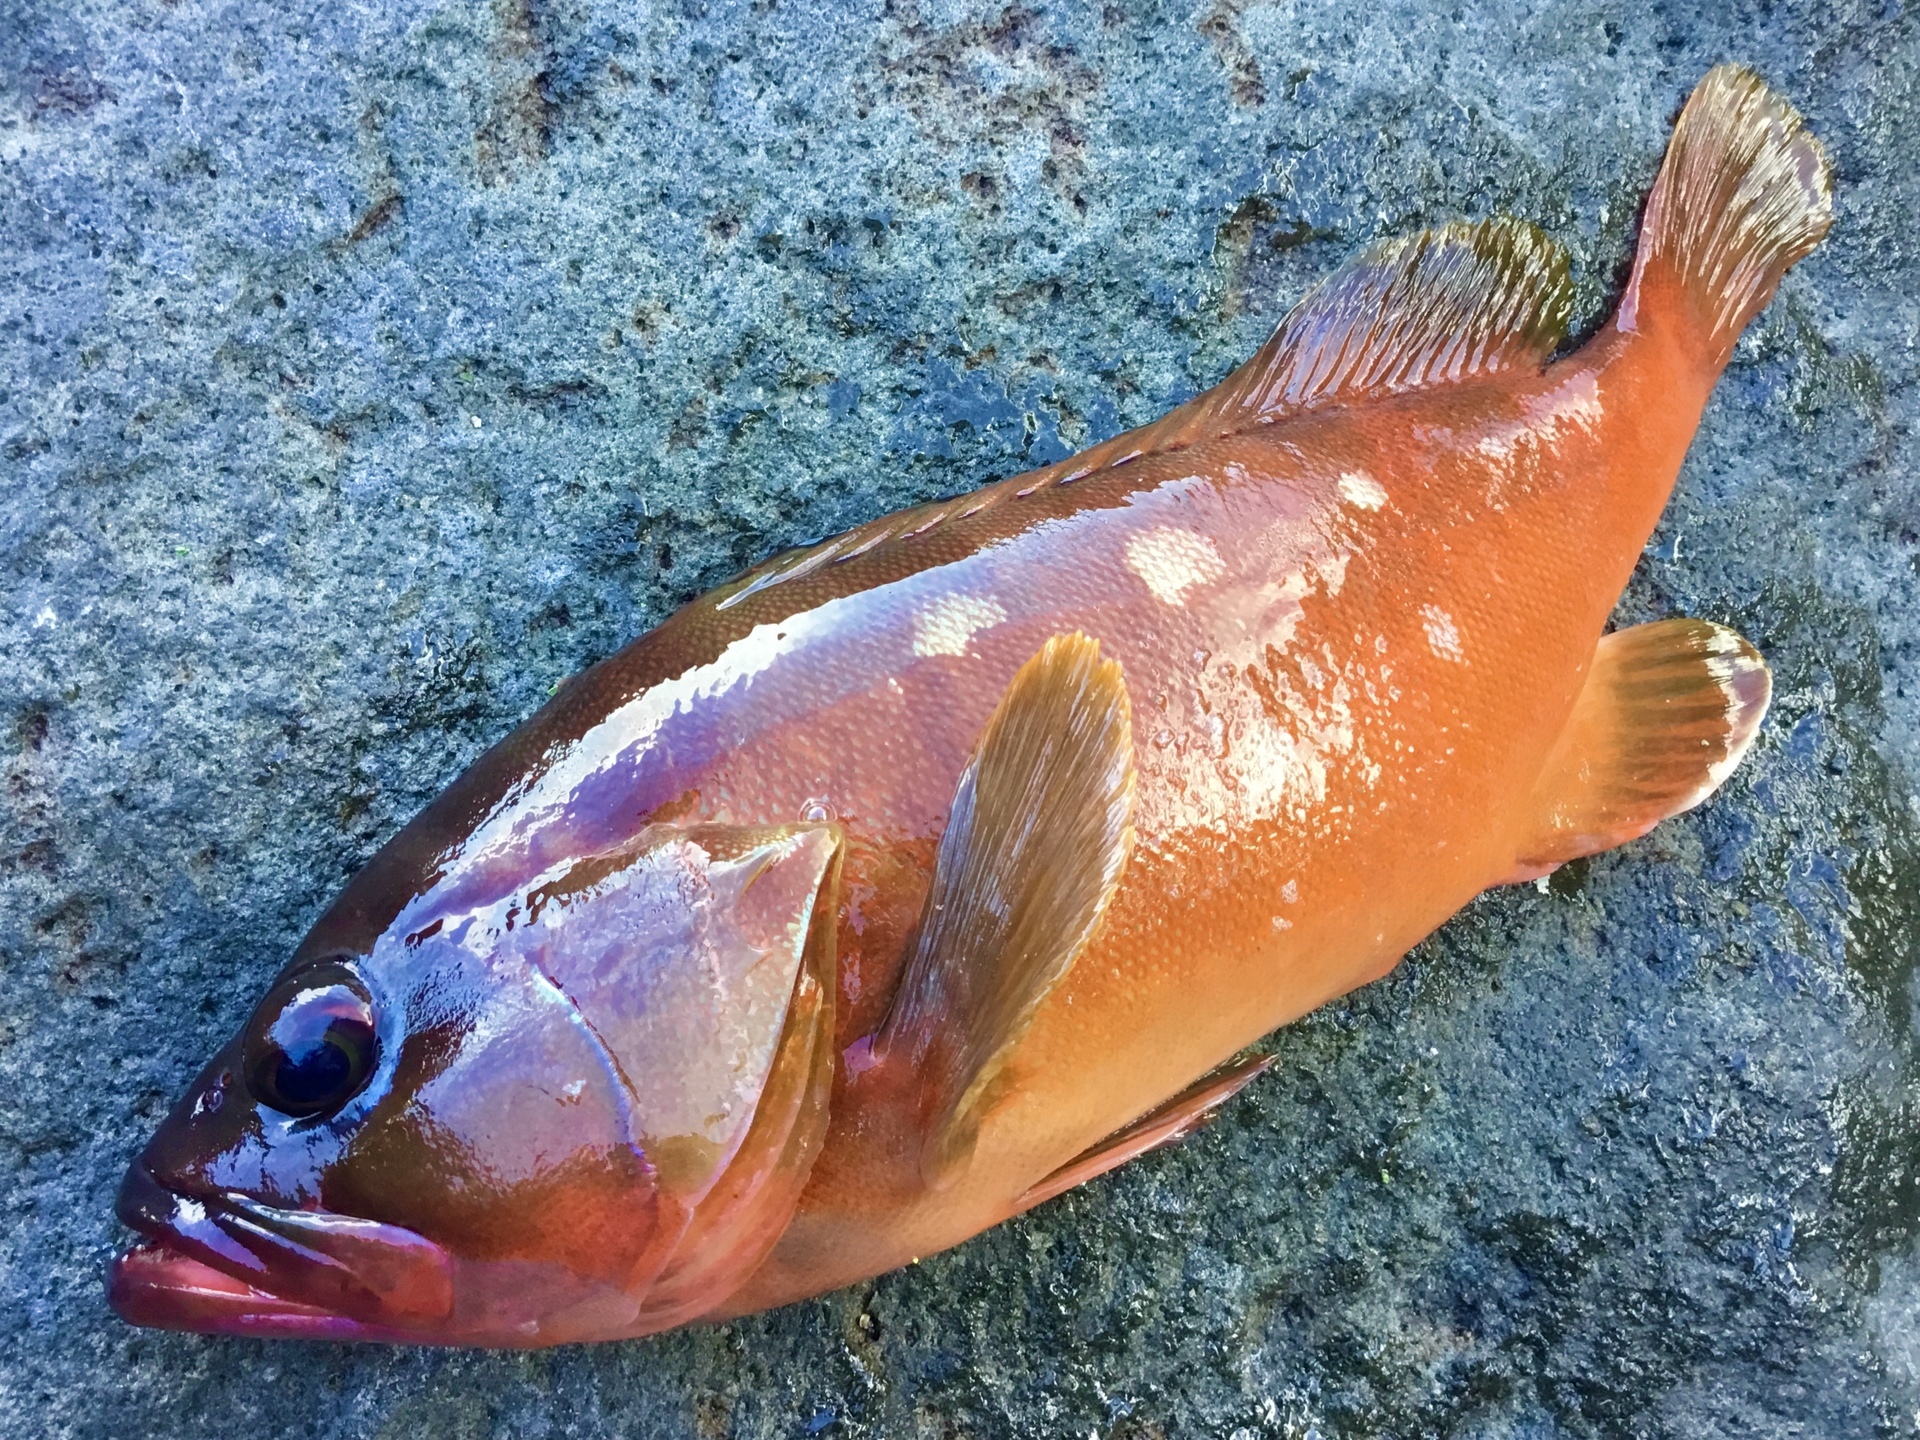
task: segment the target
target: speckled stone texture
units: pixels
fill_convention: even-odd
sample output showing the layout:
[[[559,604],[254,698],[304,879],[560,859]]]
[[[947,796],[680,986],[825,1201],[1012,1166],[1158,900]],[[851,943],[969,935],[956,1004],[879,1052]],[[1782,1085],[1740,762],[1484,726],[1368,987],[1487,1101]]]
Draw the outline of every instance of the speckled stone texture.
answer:
[[[0,14],[0,1423],[7,1436],[1284,1437],[1876,1437],[1920,1432],[1920,669],[1916,342],[1920,334],[1920,20],[1901,0],[1720,3],[968,3],[964,0],[395,0],[391,3],[12,0]],[[1479,901],[1381,983],[1273,1038],[1280,1063],[1207,1133],[910,1271],[776,1314],[652,1341],[524,1356],[259,1343],[133,1331],[104,1308],[112,1192],[129,1157],[348,873],[558,681],[753,559],[908,503],[958,492],[1158,415],[1244,358],[1310,281],[1371,237],[1502,210],[1540,222],[1574,252],[1586,325],[1610,304],[1672,115],[1695,79],[1720,59],[1750,61],[1802,106],[1838,162],[1838,223],[1737,351],[1621,615],[1699,614],[1738,625],[1775,663],[1778,699],[1751,760],[1712,805],[1621,851]]]

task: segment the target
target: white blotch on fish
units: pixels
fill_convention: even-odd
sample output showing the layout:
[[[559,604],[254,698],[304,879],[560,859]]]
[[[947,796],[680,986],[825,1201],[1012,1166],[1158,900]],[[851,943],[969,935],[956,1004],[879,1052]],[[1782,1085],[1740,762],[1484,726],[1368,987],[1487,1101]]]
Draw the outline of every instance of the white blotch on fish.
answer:
[[[1348,471],[1339,475],[1338,486],[1341,496],[1349,503],[1359,508],[1372,511],[1380,509],[1386,502],[1387,492],[1377,480],[1364,472]]]
[[[1221,578],[1227,568],[1215,544],[1204,535],[1169,527],[1158,527],[1128,539],[1126,550],[1128,566],[1143,582],[1156,599],[1170,606],[1182,605],[1189,590]]]
[[[915,617],[913,651],[917,656],[964,655],[974,634],[1006,621],[1008,612],[991,598],[962,595],[949,595],[936,598]]]
[[[1420,613],[1429,646],[1437,656],[1458,663],[1465,659],[1458,628],[1452,617],[1444,610],[1434,604],[1421,607]]]

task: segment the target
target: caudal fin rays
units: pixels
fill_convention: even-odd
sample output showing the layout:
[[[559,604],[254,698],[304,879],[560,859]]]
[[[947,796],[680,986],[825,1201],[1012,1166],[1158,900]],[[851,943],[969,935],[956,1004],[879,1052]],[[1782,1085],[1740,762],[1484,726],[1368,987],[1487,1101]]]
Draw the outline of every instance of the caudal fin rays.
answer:
[[[1824,151],[1795,108],[1746,67],[1722,64],[1699,82],[1682,112],[1646,207],[1634,269],[1615,323],[1625,331],[1664,326],[1715,372],[1724,365],[1739,334],[1770,298],[1786,270],[1814,249],[1832,222],[1831,167]]]

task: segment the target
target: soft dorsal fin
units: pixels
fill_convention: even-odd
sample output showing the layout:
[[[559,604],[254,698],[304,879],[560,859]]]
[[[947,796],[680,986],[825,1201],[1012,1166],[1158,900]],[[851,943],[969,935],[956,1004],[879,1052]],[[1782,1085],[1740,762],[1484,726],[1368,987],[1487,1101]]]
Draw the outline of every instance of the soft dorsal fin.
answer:
[[[1098,643],[1078,633],[1054,637],[1018,671],[990,720],[960,780],[938,855],[916,945],[874,1049],[878,1058],[904,1057],[919,1078],[928,1124],[921,1169],[929,1184],[942,1185],[970,1157],[980,1121],[998,1094],[998,1082],[1042,1000],[1078,959],[1104,914],[1131,850],[1134,785],[1130,705],[1119,663],[1100,658]]]
[[[1563,340],[1571,311],[1572,291],[1567,253],[1531,224],[1504,217],[1471,224],[1458,222],[1375,244],[1351,259],[1300,301],[1257,354],[1205,397],[1207,413],[1235,429],[1234,422],[1437,385],[1542,363]]]
[[[1571,311],[1572,291],[1567,252],[1538,228],[1509,217],[1473,223],[1458,222],[1378,243],[1357,254],[1302,298],[1256,354],[1212,389],[1152,423],[1060,464],[1074,475],[1216,438],[1322,406],[1376,398],[1542,364],[1563,341]]]
[[[1030,1187],[1018,1200],[1015,1213],[1029,1209],[1141,1156],[1179,1142],[1210,1121],[1223,1105],[1274,1064],[1275,1056],[1261,1056],[1227,1065],[1215,1070],[1137,1120],[1089,1148]]]
[[[1646,833],[1660,821],[1699,805],[1729,776],[1752,743],[1771,696],[1771,675],[1757,651],[1734,631],[1704,620],[1672,619],[1623,629],[1603,637],[1570,717],[1535,786],[1536,831],[1521,844],[1511,882],[1537,878],[1570,859],[1612,848]]]

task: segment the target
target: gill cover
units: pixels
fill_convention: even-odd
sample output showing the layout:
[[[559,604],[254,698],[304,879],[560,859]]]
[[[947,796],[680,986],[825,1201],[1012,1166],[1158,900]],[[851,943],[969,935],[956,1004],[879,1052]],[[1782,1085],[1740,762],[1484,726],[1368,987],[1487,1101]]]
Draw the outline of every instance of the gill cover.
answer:
[[[540,950],[536,962],[579,1007],[623,1076],[633,1100],[636,1140],[653,1167],[661,1207],[659,1235],[629,1278],[640,1333],[671,1327],[710,1309],[745,1281],[782,1234],[824,1138],[833,1070],[834,925],[843,836],[836,826],[735,827],[648,827],[628,852],[580,863],[562,882],[529,896],[529,938]]]

